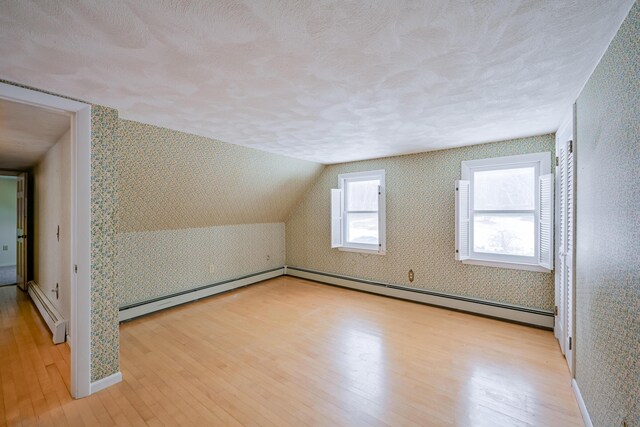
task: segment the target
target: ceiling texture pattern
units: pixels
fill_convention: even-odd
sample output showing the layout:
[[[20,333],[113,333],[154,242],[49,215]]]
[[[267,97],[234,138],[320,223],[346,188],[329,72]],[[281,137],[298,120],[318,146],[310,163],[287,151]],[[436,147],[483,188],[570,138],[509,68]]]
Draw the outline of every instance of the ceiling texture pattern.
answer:
[[[466,1],[220,0],[169,1],[145,2],[116,0],[107,2],[98,0],[42,2],[19,0],[1,0],[0,5],[0,78],[41,88],[118,109],[121,117],[324,164],[410,153],[554,132],[633,4],[633,0],[540,1],[536,0]]]

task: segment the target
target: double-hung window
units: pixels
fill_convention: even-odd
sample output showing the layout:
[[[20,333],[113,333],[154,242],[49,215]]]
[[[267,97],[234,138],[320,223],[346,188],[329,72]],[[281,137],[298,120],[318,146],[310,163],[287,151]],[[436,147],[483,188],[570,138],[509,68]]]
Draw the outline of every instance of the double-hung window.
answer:
[[[550,173],[551,154],[541,153],[462,162],[462,180],[456,182],[456,259],[466,263],[538,271],[550,271],[553,267],[553,177]]]
[[[341,174],[338,177],[338,189],[331,189],[331,247],[349,251],[380,254],[384,254],[386,250],[385,227],[385,170],[380,170]]]

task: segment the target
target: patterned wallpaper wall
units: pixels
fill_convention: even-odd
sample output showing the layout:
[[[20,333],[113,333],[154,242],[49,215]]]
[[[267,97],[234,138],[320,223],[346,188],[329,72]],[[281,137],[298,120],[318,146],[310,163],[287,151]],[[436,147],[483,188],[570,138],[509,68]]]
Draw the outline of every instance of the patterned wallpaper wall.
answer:
[[[286,221],[287,264],[321,271],[421,288],[446,293],[547,310],[551,310],[554,304],[554,287],[552,274],[462,264],[454,260],[454,180],[460,179],[461,161],[537,152],[554,152],[554,135],[541,136],[418,154],[328,166]],[[330,188],[337,188],[339,173],[371,170],[386,169],[387,254],[383,256],[345,252],[330,248]],[[407,276],[409,268],[415,271],[415,281],[410,283]]]
[[[290,211],[322,169],[323,165],[255,150],[185,133],[122,119],[119,128],[119,162],[118,201],[119,205],[118,232],[162,230],[237,224],[283,222]]]
[[[640,48],[640,5],[637,1],[577,100],[576,154],[577,158],[577,261],[576,294],[576,378],[594,426],[621,426],[625,419],[628,426],[640,427],[640,186]]]
[[[115,261],[116,253],[115,238],[117,210],[116,196],[117,170],[117,159],[116,148],[118,121],[118,114],[116,110],[94,104],[92,108],[91,187],[91,227],[92,231],[91,258],[92,265],[91,282],[91,374],[92,382],[104,378],[119,371],[119,332],[117,296],[118,292],[115,281]]]
[[[118,302],[120,307],[284,265],[285,241],[284,219],[322,169],[322,165],[228,144],[206,138],[121,119],[119,127],[118,152],[118,178],[117,272]]]
[[[118,264],[117,280],[120,290],[118,297],[121,307],[186,290],[249,274],[283,266],[285,262],[285,230],[284,223],[270,223],[266,224],[248,224],[143,232],[117,233],[116,242],[118,249],[117,266]]]

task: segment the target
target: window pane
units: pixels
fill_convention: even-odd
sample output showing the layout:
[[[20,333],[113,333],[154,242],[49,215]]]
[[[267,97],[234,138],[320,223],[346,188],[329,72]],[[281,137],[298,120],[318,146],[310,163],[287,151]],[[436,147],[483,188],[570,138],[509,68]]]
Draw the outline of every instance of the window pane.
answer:
[[[346,181],[346,210],[351,211],[378,211],[378,187],[381,181],[377,180],[371,180],[367,181]]]
[[[476,213],[474,216],[474,251],[476,252],[509,255],[524,256],[534,256],[535,242],[534,214],[496,214],[484,215]]]
[[[482,171],[478,171],[474,172],[474,210],[535,210],[535,167],[527,167],[525,168],[505,169]]]
[[[351,243],[374,244],[378,244],[378,213],[347,213],[347,241]]]

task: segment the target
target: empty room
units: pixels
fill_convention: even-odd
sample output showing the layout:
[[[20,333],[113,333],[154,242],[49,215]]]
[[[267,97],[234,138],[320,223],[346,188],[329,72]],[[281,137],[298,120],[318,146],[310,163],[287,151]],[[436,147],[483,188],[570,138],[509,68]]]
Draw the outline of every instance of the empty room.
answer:
[[[9,0],[0,4],[0,426],[569,426],[640,427],[640,2],[631,0],[359,1],[194,0],[45,2]]]

